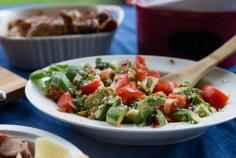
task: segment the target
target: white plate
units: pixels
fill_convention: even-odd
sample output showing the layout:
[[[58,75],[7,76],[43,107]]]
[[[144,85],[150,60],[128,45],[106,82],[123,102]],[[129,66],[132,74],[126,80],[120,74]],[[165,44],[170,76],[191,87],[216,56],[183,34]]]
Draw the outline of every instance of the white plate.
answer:
[[[202,134],[208,127],[221,123],[228,121],[236,117],[236,106],[233,104],[236,104],[236,91],[232,86],[236,86],[236,77],[234,74],[219,68],[213,68],[204,78],[204,80],[211,83],[227,94],[230,94],[230,99],[227,105],[223,111],[216,113],[211,116],[203,118],[199,124],[179,123],[171,123],[161,128],[142,127],[138,127],[133,125],[124,125],[118,128],[110,125],[105,122],[100,121],[92,120],[72,114],[59,112],[55,103],[49,99],[42,95],[42,94],[35,86],[31,81],[28,81],[25,91],[26,95],[29,100],[36,108],[45,113],[55,118],[63,121],[73,125],[79,128],[79,130],[91,136],[101,140],[114,143],[125,144],[145,145],[158,144],[170,144],[185,141],[196,137]],[[193,61],[186,60],[173,58],[175,60],[175,64],[171,64],[170,59],[172,59],[167,57],[151,56],[144,56],[146,60],[148,67],[153,70],[157,70],[161,72],[168,72],[166,73],[174,72],[193,63]],[[71,60],[63,62],[72,65],[76,65],[90,63],[88,64],[94,65],[96,57],[86,57],[88,58],[83,58]],[[118,62],[122,60],[129,59],[134,62],[134,56],[118,55],[116,56],[99,56],[105,61],[109,61]]]
[[[78,148],[69,142],[62,138],[51,133],[41,130],[34,128],[24,126],[12,125],[0,125],[0,132],[1,132],[12,135],[26,138],[29,142],[34,143],[35,139],[39,137],[44,137],[49,138],[58,142],[62,145],[66,147],[70,150],[70,158],[76,158],[80,155],[84,155]]]

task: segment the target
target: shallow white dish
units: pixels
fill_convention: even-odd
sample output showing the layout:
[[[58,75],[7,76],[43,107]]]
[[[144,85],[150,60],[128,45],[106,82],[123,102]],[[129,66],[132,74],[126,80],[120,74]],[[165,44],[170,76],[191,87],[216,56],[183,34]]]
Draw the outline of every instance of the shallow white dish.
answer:
[[[44,137],[49,138],[57,142],[66,147],[70,150],[70,158],[79,158],[80,154],[82,158],[83,154],[84,155],[76,146],[64,139],[51,133],[38,129],[24,126],[12,125],[0,125],[0,132],[1,132],[12,135],[26,138],[29,142],[34,143],[35,139],[39,137]]]
[[[102,11],[106,10],[110,11],[113,16],[118,22],[118,27],[122,22],[124,18],[124,12],[122,8],[118,6],[114,5],[103,5],[81,4],[48,4],[46,5],[28,5],[30,6],[19,7],[3,10],[0,11],[0,41],[5,51],[10,63],[14,66],[19,68],[28,69],[36,69],[41,68],[53,63],[70,59],[81,57],[106,54],[109,53],[109,49],[111,45],[112,40],[116,31],[103,33],[83,34],[70,35],[52,36],[48,36],[28,38],[11,37],[7,37],[8,27],[9,22],[20,18],[31,17],[32,15],[36,15],[40,11],[47,15],[58,15],[61,9],[65,9],[92,10]]]
[[[236,102],[236,90],[231,86],[236,85],[236,75],[234,74],[219,68],[213,68],[203,79],[208,82],[209,82],[227,94],[230,94],[230,99],[227,105],[223,111],[214,114],[208,117],[202,118],[200,124],[178,123],[171,123],[161,128],[139,127],[132,125],[124,125],[118,128],[101,121],[92,120],[72,114],[64,113],[57,111],[57,107],[54,102],[42,95],[42,92],[39,91],[31,81],[28,81],[25,91],[28,99],[37,109],[55,118],[73,125],[79,129],[80,131],[97,139],[109,142],[121,144],[146,145],[159,145],[176,143],[192,139],[202,134],[211,126],[228,121],[236,117],[236,106],[234,105]],[[193,63],[193,61],[173,58],[176,64],[171,63],[169,57],[149,56],[144,56],[149,69],[167,73],[174,72]],[[86,57],[88,58],[83,58],[71,60],[63,62],[72,65],[84,64],[89,63],[93,66],[97,57]],[[99,56],[105,61],[109,61],[118,62],[122,60],[129,59],[133,62],[135,56],[121,55],[115,56]]]

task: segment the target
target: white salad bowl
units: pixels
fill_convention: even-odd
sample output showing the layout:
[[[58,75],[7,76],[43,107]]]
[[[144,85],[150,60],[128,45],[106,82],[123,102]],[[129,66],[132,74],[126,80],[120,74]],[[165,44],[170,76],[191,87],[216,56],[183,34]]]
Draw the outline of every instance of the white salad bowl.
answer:
[[[23,137],[27,139],[30,143],[34,144],[36,138],[37,139],[39,137],[43,137],[51,139],[57,142],[65,147],[69,149],[70,153],[69,158],[85,158],[84,155],[76,146],[64,139],[51,133],[38,129],[24,126],[14,125],[0,125],[0,132],[11,135],[16,136]]]
[[[60,112],[57,109],[57,105],[52,101],[43,95],[41,91],[30,81],[28,81],[25,91],[28,99],[37,109],[55,118],[75,126],[82,132],[95,138],[103,141],[120,144],[147,145],[155,145],[172,144],[189,140],[199,136],[203,133],[210,127],[230,120],[236,117],[236,96],[236,91],[232,86],[236,85],[236,75],[220,68],[215,67],[210,72],[206,74],[203,80],[210,83],[229,95],[229,100],[225,108],[220,111],[202,119],[199,124],[191,124],[183,122],[177,123],[170,123],[167,125],[160,128],[145,127],[141,127],[133,125],[129,125],[125,124],[120,127],[115,127],[105,122],[90,119],[73,114]],[[193,61],[174,58],[155,56],[143,56],[145,57],[148,68],[152,70],[156,70],[161,72],[168,73],[174,72],[195,62]],[[129,55],[119,55],[115,56],[105,56],[89,57],[71,60],[62,62],[71,65],[82,65],[88,63],[94,66],[96,57],[101,57],[103,61],[118,62],[123,60],[130,59],[133,63],[135,56]]]

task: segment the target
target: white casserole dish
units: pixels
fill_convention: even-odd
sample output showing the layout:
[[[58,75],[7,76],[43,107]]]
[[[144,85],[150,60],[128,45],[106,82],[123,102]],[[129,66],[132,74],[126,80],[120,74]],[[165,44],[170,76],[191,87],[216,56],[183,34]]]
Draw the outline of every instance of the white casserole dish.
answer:
[[[8,26],[9,22],[23,17],[28,17],[34,15],[39,11],[43,11],[43,13],[52,15],[54,14],[58,14],[59,10],[64,9],[77,9],[81,10],[88,9],[96,9],[99,11],[105,10],[109,10],[118,22],[118,27],[122,23],[124,16],[124,12],[122,8],[118,6],[112,5],[71,5],[60,4],[58,5],[42,5],[22,7],[18,8],[0,11],[0,40],[8,58],[10,63],[14,66],[19,68],[28,69],[34,69],[41,68],[53,63],[69,59],[88,56],[107,54],[111,44],[115,31],[106,33],[100,33],[77,35],[66,35],[58,36],[38,37],[28,38],[6,37],[8,30]]]

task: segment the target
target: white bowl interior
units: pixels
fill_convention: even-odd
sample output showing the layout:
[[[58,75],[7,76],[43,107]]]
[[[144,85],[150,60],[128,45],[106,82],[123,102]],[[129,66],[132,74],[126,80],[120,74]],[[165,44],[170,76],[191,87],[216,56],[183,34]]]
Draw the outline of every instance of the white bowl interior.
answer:
[[[132,125],[123,125],[122,127],[118,128],[110,125],[105,122],[93,120],[78,116],[74,114],[64,113],[57,111],[57,107],[55,103],[49,99],[42,95],[39,89],[36,88],[34,84],[30,81],[27,83],[25,92],[27,97],[32,104],[38,109],[43,112],[55,118],[75,125],[79,127],[85,127],[93,129],[106,130],[106,131],[133,132],[138,133],[153,132],[158,133],[167,132],[165,133],[181,130],[189,130],[193,129],[204,128],[227,121],[232,119],[236,117],[236,106],[234,105],[236,102],[236,91],[232,87],[232,85],[236,85],[236,76],[232,73],[231,73],[219,68],[213,68],[203,79],[207,82],[211,83],[230,96],[230,100],[226,106],[223,110],[212,115],[208,117],[202,118],[200,124],[178,123],[171,123],[161,128],[139,127]],[[171,64],[170,59],[172,59],[167,57],[149,56],[145,56],[146,61],[149,68],[153,70],[157,70],[161,72],[174,72],[193,63],[193,61],[186,60],[182,59],[178,59],[172,58],[175,60],[175,64]],[[88,63],[94,65],[96,57],[86,57],[88,58],[83,58],[71,60],[62,63],[65,63],[75,65],[82,65]],[[134,56],[118,55],[120,56],[99,56],[105,61],[111,61],[116,62],[127,59],[134,61]]]

